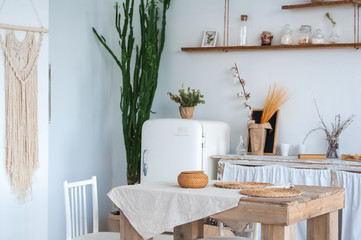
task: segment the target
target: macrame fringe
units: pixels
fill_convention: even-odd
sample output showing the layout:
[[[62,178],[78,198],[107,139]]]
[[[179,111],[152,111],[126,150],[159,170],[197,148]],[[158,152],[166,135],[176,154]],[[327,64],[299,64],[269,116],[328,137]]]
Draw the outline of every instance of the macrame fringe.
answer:
[[[6,44],[0,37],[0,43],[5,56],[5,89],[6,111],[6,169],[9,179],[11,187],[20,200],[25,200],[28,192],[31,192],[33,174],[39,166],[38,147],[38,87],[37,62],[42,41],[42,34],[40,34],[38,46],[36,42],[35,34],[28,32],[24,40],[20,42],[16,38],[13,31],[9,31],[6,35]]]

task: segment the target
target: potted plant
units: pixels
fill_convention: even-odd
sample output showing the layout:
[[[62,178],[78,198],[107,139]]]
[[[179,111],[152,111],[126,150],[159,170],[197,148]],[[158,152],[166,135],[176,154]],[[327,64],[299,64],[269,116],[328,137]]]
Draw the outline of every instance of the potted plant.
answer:
[[[184,88],[184,84],[182,84],[182,88],[178,90],[179,95],[173,94],[170,92],[167,93],[173,101],[180,104],[179,110],[180,114],[183,119],[190,119],[193,117],[194,107],[198,105],[199,104],[203,104],[206,102],[203,100],[204,96],[200,93],[200,90],[190,89],[190,87],[187,88],[187,92]]]
[[[139,34],[134,35],[134,31],[133,20],[134,11],[137,12],[135,6],[135,0],[125,0],[115,4],[115,27],[119,37],[119,45],[120,49],[112,50],[103,36],[97,32],[95,28],[92,28],[96,37],[116,62],[122,74],[121,81],[122,81],[120,101],[120,108],[122,112],[122,123],[124,142],[126,152],[127,170],[127,176],[128,184],[133,184],[138,183],[140,179],[141,153],[141,139],[143,123],[150,118],[151,109],[158,81],[158,75],[161,57],[164,47],[165,42],[166,18],[166,13],[169,8],[171,0],[164,0],[160,1],[154,0],[139,0],[139,21],[136,21],[139,26]],[[119,12],[122,5],[122,14]]]

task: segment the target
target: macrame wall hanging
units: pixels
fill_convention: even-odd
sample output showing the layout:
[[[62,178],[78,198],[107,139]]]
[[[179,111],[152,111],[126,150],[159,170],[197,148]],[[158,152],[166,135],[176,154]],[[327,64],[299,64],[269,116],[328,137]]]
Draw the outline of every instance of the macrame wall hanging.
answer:
[[[44,33],[50,32],[43,27],[38,28],[10,25],[0,23],[0,29],[7,29],[5,42],[0,34],[0,44],[4,54],[5,76],[4,74],[5,90],[6,134],[6,170],[8,175],[11,188],[17,195],[19,199],[25,200],[27,193],[31,190],[34,171],[39,167],[38,144],[38,84],[37,63]],[[27,36],[20,42],[16,37],[14,31],[25,31]],[[30,0],[35,13],[42,27],[40,19],[32,0]],[[36,33],[39,33],[39,38],[36,40]],[[0,8],[0,12],[4,4],[4,0]]]

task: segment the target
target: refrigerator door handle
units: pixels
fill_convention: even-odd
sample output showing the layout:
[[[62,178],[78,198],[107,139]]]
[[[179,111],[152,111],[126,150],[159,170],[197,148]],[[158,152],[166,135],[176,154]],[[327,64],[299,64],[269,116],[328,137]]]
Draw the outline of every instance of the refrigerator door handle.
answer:
[[[143,164],[143,170],[144,176],[147,176],[148,169],[148,165],[145,161],[145,157],[147,150],[146,148],[143,152],[143,160],[142,158]]]

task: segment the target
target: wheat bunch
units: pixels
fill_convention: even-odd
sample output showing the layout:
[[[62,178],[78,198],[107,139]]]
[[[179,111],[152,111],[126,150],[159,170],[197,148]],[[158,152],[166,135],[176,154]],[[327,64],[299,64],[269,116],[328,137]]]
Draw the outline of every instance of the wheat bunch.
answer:
[[[283,105],[289,98],[287,91],[284,87],[279,87],[275,84],[274,83],[273,90],[271,84],[269,87],[267,98],[265,104],[261,118],[261,124],[263,123],[267,123],[278,109],[279,109],[279,107]]]

